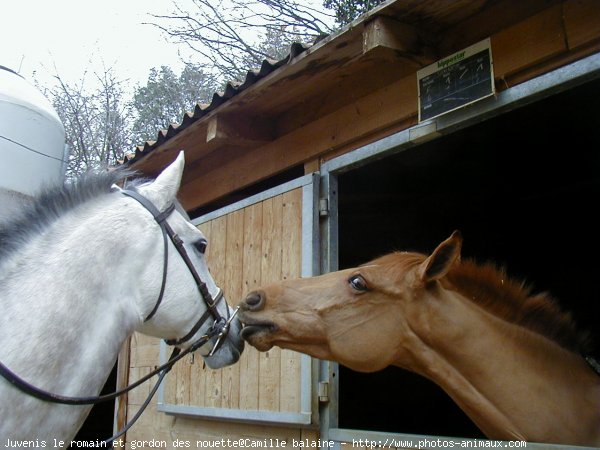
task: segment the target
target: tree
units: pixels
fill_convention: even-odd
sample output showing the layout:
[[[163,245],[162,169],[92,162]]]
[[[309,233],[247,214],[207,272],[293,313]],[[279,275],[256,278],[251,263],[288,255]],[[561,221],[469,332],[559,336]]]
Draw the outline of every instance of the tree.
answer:
[[[56,75],[57,85],[48,89],[42,89],[50,100],[57,112],[65,128],[66,140],[70,152],[66,175],[67,180],[87,171],[113,165],[123,157],[125,151],[132,147],[129,131],[131,116],[131,111],[126,101],[122,82],[118,81],[109,67],[101,74],[94,74],[98,86],[90,90],[86,85],[86,73],[78,83],[66,83],[60,76]]]
[[[188,63],[178,77],[169,67],[163,66],[159,69],[151,69],[146,86],[136,88],[131,105],[136,117],[132,126],[132,138],[135,143],[140,144],[147,140],[155,140],[159,130],[167,128],[170,123],[179,123],[186,111],[193,111],[197,102],[209,103],[211,98],[218,86],[214,77],[210,75],[197,66]]]
[[[336,24],[341,27],[349,23],[361,15],[367,12],[386,0],[324,0],[323,5],[326,8],[334,11]]]
[[[151,23],[166,33],[174,42],[186,45],[209,66],[212,72],[227,81],[241,80],[249,69],[259,67],[264,59],[278,60],[289,52],[289,47],[292,42],[311,42],[334,31],[330,23],[333,17],[306,2],[299,3],[294,0],[223,0],[218,4],[213,0],[179,0],[175,5],[175,11],[171,14],[154,16],[160,23]]]

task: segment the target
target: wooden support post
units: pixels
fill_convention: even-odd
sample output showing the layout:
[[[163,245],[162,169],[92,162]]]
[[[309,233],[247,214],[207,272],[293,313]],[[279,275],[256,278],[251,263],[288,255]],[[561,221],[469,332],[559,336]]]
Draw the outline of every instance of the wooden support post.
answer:
[[[378,47],[386,48],[405,53],[415,53],[417,49],[417,45],[418,35],[416,30],[413,26],[401,23],[387,17],[380,16],[365,24],[365,28],[363,32],[363,53],[366,53]]]
[[[413,26],[399,22],[388,17],[379,16],[366,23],[363,33],[363,55],[371,54],[387,58],[391,57],[404,59],[407,61],[415,63],[419,66],[427,65],[435,60],[434,52],[424,46],[424,40],[421,33]]]
[[[217,147],[225,145],[230,146],[254,148],[265,144],[269,142],[273,139],[273,132],[272,121],[267,118],[252,118],[245,116],[240,118],[230,115],[217,114],[209,119],[207,127],[206,138],[206,143]]]
[[[116,386],[114,387],[118,390],[125,388],[129,383],[129,377],[131,346],[131,336],[125,342],[122,347],[118,357],[117,368]],[[127,422],[127,413],[128,395],[124,394],[115,400],[115,406],[113,432],[122,430],[125,426]]]
[[[314,172],[318,172],[320,169],[321,162],[319,158],[312,158],[314,159],[309,160],[304,163],[304,170],[305,174],[313,173]]]

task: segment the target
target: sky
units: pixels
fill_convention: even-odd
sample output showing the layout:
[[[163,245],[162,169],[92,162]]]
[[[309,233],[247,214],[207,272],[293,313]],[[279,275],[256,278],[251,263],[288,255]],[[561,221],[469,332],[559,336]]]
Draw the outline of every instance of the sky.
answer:
[[[183,64],[178,53],[187,51],[183,47],[168,43],[160,29],[143,23],[154,20],[149,13],[162,14],[174,11],[172,0],[3,0],[0,15],[0,64],[18,72],[32,83],[34,76],[42,86],[52,83],[57,73],[64,81],[75,82],[80,81],[87,70],[86,83],[93,82],[93,72],[103,73],[105,67],[114,67],[118,80],[129,80],[130,85],[145,85],[151,68],[167,64],[177,72],[182,70]]]
[[[94,72],[102,74],[105,68],[113,68],[118,80],[127,80],[132,91],[135,86],[145,85],[151,68],[167,65],[178,74],[183,68],[182,58],[194,62],[186,45],[169,43],[163,32],[156,27],[145,23],[156,21],[150,14],[168,14],[176,10],[171,0],[1,0],[2,6],[0,13],[0,64],[19,73],[31,82],[36,79],[41,86],[50,87],[57,75],[69,83],[78,83],[86,72],[86,86],[93,86]],[[323,0],[306,0],[302,3],[320,8]]]

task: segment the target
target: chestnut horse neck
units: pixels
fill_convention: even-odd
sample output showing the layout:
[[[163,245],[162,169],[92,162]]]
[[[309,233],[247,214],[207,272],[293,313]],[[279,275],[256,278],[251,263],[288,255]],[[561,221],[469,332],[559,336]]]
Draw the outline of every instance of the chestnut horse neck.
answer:
[[[587,355],[591,350],[589,332],[578,330],[570,313],[562,311],[554,299],[546,293],[532,295],[530,287],[521,282],[508,278],[506,272],[490,263],[479,265],[472,261],[464,261],[458,264],[453,265],[446,277],[442,282],[447,289],[454,290],[496,316],[502,319],[533,331],[555,342],[566,349],[582,355]]]
[[[478,265],[472,262],[461,262],[457,256],[435,279],[429,280],[411,296],[418,307],[406,310],[414,337],[410,340],[409,359],[404,351],[395,364],[426,376],[443,388],[488,437],[504,439],[514,439],[586,445],[600,443],[600,378],[590,368],[580,354],[588,349],[587,335],[577,331],[570,315],[561,311],[548,295],[534,295],[523,285],[507,278],[505,273],[490,265]],[[397,253],[379,259],[368,265],[402,267],[419,273],[427,263],[428,257],[408,253]],[[558,437],[555,430],[559,423],[562,429]]]
[[[577,332],[569,316],[561,312],[548,296],[531,294],[523,285],[507,279],[504,273],[488,265],[481,266],[460,260],[462,237],[456,231],[428,256],[415,253],[392,253],[361,266],[310,278],[283,281],[251,292],[241,304],[242,337],[262,352],[275,345],[306,353],[318,358],[334,360],[356,371],[371,372],[393,364],[423,375],[442,387],[486,435],[495,439],[517,439],[538,442],[600,446],[600,378],[588,365],[581,354],[586,348],[585,336]]]

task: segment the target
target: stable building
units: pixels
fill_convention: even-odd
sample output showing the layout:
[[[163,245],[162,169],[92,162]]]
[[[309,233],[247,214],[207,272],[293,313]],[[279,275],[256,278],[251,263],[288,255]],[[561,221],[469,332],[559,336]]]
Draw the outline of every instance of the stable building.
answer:
[[[314,275],[359,264],[386,252],[401,249],[429,252],[455,229],[463,231],[465,256],[506,266],[509,275],[529,281],[540,291],[550,291],[582,326],[593,331],[600,342],[598,327],[600,293],[596,277],[600,269],[598,235],[600,225],[596,206],[600,197],[600,2],[596,0],[479,0],[473,1],[399,0],[386,2],[333,35],[309,47],[293,46],[287,59],[275,63],[266,61],[239,85],[230,84],[207,105],[201,105],[135,152],[125,164],[149,177],[157,174],[184,148],[187,162],[179,199],[209,240],[208,263],[215,280],[233,303],[259,285],[287,278]],[[374,374],[358,374],[337,364],[275,348],[263,354],[248,346],[239,364],[217,371],[205,368],[200,357],[185,359],[171,371],[156,400],[126,436],[127,442],[180,440],[195,449],[217,440],[237,447],[291,445],[341,449],[347,444],[358,448],[370,441],[401,449],[424,438],[483,439],[483,435],[442,390],[424,379],[393,367]],[[167,350],[158,340],[135,334],[119,358],[118,385],[135,382],[166,358]],[[141,387],[118,404],[115,421],[120,426],[137,412],[148,391]]]

